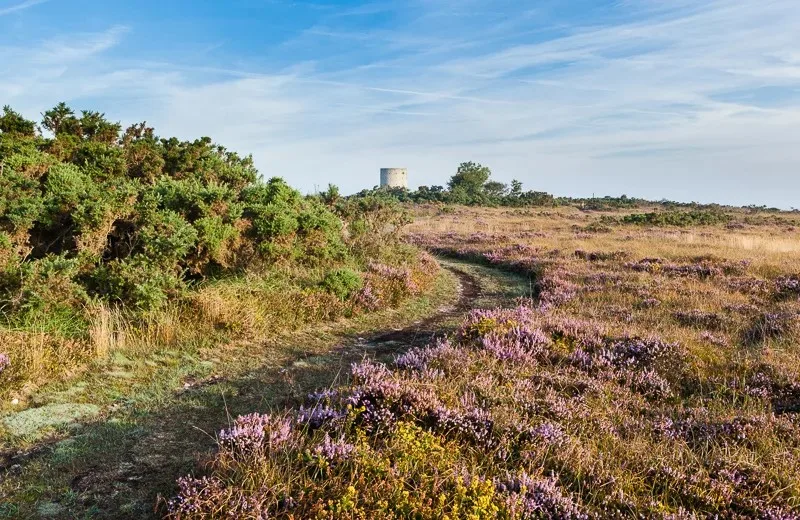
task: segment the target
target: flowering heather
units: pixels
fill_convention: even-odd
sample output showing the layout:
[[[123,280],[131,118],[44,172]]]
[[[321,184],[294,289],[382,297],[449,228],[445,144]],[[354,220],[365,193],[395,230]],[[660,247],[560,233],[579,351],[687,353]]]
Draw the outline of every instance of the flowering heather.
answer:
[[[778,278],[775,283],[777,296],[784,298],[800,298],[800,275],[792,275]]]
[[[642,394],[648,397],[658,399],[664,399],[672,396],[673,392],[669,382],[666,379],[653,369],[646,369],[639,371],[630,371],[622,372],[620,378],[621,383]]]
[[[662,302],[658,299],[653,297],[649,297],[644,299],[639,302],[638,306],[643,309],[651,309],[659,306]]]
[[[0,373],[1,373],[9,367],[11,363],[10,358],[7,354],[3,353],[0,353]]]
[[[700,333],[699,337],[703,340],[720,347],[729,347],[729,342],[725,338],[714,334],[708,331],[704,331]]]
[[[517,327],[534,324],[536,317],[532,308],[525,306],[519,306],[512,309],[497,309],[489,310],[481,309],[470,311],[462,323],[457,333],[457,337],[464,339],[469,339],[478,338],[492,331],[500,331],[505,332]]]
[[[795,326],[797,315],[788,313],[772,312],[767,312],[756,317],[745,331],[744,336],[745,341],[750,344],[756,344],[767,340],[780,338],[789,334]]]
[[[635,262],[630,262],[625,264],[627,268],[640,272],[659,273],[675,276],[694,276],[700,278],[706,278],[720,276],[725,272],[723,268],[707,261],[692,263],[685,263],[681,264],[668,262],[658,258],[645,258]]]
[[[674,343],[668,343],[656,338],[627,337],[614,341],[609,348],[602,350],[601,355],[613,365],[619,367],[650,367],[657,362],[668,358],[678,353],[679,349],[678,345]]]
[[[578,258],[593,262],[598,261],[623,260],[628,256],[628,252],[622,251],[604,252],[602,251],[588,252],[581,250],[576,250],[574,254]]]
[[[535,479],[523,472],[518,475],[499,479],[496,485],[498,490],[507,495],[506,500],[514,518],[540,518],[572,520],[581,520],[590,518],[587,514],[583,513],[573,499],[562,491],[554,479]]]
[[[580,286],[556,274],[547,274],[538,280],[536,286],[539,302],[539,306],[544,310],[549,310],[567,303],[575,298],[578,292]]]
[[[723,318],[717,313],[704,311],[696,309],[685,311],[678,311],[672,314],[678,322],[684,325],[688,326],[712,329],[719,329],[723,324]]]
[[[550,351],[548,347],[551,342],[549,337],[540,330],[523,327],[514,327],[507,332],[492,332],[483,336],[480,341],[481,348],[491,353],[499,360],[517,362],[534,362],[538,360],[547,360]]]
[[[243,452],[248,452],[263,449],[273,450],[277,449],[291,440],[293,431],[293,424],[290,418],[277,418],[267,414],[255,413],[238,417],[230,428],[222,430],[218,436],[220,445]]]
[[[381,305],[381,301],[379,297],[375,292],[375,290],[371,285],[367,284],[357,292],[355,298],[355,302],[360,306],[367,310],[377,310]]]
[[[316,404],[330,401],[340,396],[339,389],[325,389],[323,390],[319,390],[308,394],[306,401],[312,404]]]
[[[313,452],[316,456],[324,458],[326,461],[335,463],[342,462],[350,458],[357,448],[353,445],[345,441],[343,436],[335,440],[331,439],[330,435],[326,432],[321,443],[314,447]]]
[[[759,312],[759,307],[755,305],[746,303],[737,303],[733,304],[728,304],[723,306],[724,310],[732,313],[736,313],[744,315],[753,315]]]
[[[497,439],[494,434],[494,422],[489,412],[478,408],[464,410],[447,408],[442,405],[432,410],[430,417],[436,429],[446,435],[463,439],[472,444],[485,448],[491,448],[496,445]]]
[[[626,267],[635,271],[646,272],[657,272],[661,270],[662,263],[663,265],[665,260],[658,258],[643,258],[636,262],[629,262],[625,264]]]
[[[459,352],[447,338],[440,338],[435,340],[433,345],[426,347],[416,347],[409,350],[405,353],[395,358],[395,363],[397,367],[405,369],[414,370],[422,372],[428,368],[431,362],[447,356],[455,355]]]
[[[532,438],[549,446],[558,447],[564,444],[568,440],[568,436],[564,431],[562,427],[556,423],[546,422],[533,428],[530,432]]]
[[[705,417],[701,414],[695,414],[676,421],[666,420],[662,427],[662,434],[673,439],[682,439],[697,445],[704,445],[710,443],[722,444],[747,442],[764,430],[774,424],[770,417],[764,415],[752,417],[738,417],[728,420],[714,420]]]
[[[765,280],[752,277],[731,277],[726,280],[727,285],[731,290],[750,295],[766,295],[770,290],[770,284]]]
[[[545,321],[545,330],[552,335],[554,339],[570,342],[576,345],[593,349],[601,347],[604,344],[607,333],[605,326],[597,322],[578,319],[560,316],[556,318],[549,317]]]
[[[354,301],[358,306],[367,310],[374,310],[386,306],[395,306],[406,297],[419,295],[431,286],[439,270],[438,264],[428,253],[421,253],[414,269],[395,267],[375,262],[369,263],[364,284],[354,296]]]
[[[345,417],[345,412],[327,405],[318,405],[310,408],[300,407],[297,414],[297,420],[298,424],[305,426],[312,430],[318,429],[327,424],[335,422]]]

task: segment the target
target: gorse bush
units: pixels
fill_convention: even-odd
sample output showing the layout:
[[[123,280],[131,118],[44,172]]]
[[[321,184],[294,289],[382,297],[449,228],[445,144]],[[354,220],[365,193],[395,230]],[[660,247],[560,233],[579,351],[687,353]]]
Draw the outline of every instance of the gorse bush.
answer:
[[[322,285],[327,291],[335,295],[342,300],[345,300],[355,293],[363,284],[361,277],[355,272],[350,269],[345,268],[341,268],[328,272],[323,280]]]
[[[63,104],[46,113],[42,125],[54,133],[52,140],[35,135],[34,126],[6,107],[2,121],[0,139],[0,263],[3,269],[2,288],[7,298],[14,293],[23,295],[14,303],[24,305],[44,277],[60,276],[62,298],[82,301],[91,296],[144,309],[153,309],[186,288],[190,282],[229,273],[289,262],[318,265],[341,259],[345,254],[341,220],[319,201],[304,197],[277,177],[262,183],[250,157],[242,157],[204,138],[192,142],[158,138],[145,124],[134,125],[123,131],[96,112],[85,112],[79,117]]]

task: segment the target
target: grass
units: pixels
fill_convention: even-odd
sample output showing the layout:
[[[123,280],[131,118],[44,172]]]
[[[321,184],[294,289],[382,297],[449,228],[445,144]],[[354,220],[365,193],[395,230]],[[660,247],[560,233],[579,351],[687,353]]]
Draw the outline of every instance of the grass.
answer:
[[[92,401],[103,410],[93,421],[52,430],[54,444],[43,454],[22,465],[18,473],[0,483],[7,518],[38,516],[40,507],[60,508],[57,517],[116,518],[137,518],[151,515],[156,494],[172,495],[175,475],[186,473],[193,469],[196,455],[213,447],[213,434],[234,416],[255,409],[279,409],[301,399],[314,388],[331,385],[348,370],[349,363],[369,353],[369,339],[375,332],[407,327],[447,307],[458,299],[454,274],[444,270],[430,294],[409,300],[399,308],[276,334],[259,341],[236,341],[221,345],[209,341],[181,345],[181,349],[113,351],[107,361],[82,377],[80,382],[56,384],[39,396],[37,403]],[[481,303],[494,304],[520,293],[522,285],[517,278],[459,262],[447,263],[480,279],[483,288]],[[15,447],[36,446],[17,438]]]

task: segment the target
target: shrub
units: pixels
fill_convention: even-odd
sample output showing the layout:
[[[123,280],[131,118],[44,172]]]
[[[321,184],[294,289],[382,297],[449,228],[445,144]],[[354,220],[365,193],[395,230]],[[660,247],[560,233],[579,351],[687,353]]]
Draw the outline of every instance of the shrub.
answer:
[[[335,295],[341,300],[345,300],[349,298],[362,287],[363,282],[358,273],[346,268],[339,268],[327,273],[321,284],[325,290]]]
[[[767,312],[756,316],[744,332],[744,339],[746,343],[753,345],[772,339],[778,339],[786,336],[792,332],[796,325],[796,315],[789,313],[771,312]]]
[[[709,225],[722,224],[730,222],[732,218],[730,215],[717,211],[705,210],[694,210],[690,211],[673,211],[629,214],[621,218],[621,222],[625,224],[629,224],[659,226],[675,226],[682,227],[700,225]]]
[[[775,283],[776,289],[776,293],[779,298],[800,298],[800,275],[792,275],[778,278]]]
[[[344,260],[348,253],[341,219],[316,198],[306,198],[277,177],[259,182],[251,157],[240,157],[205,138],[193,141],[159,138],[145,124],[131,126],[120,136],[120,126],[96,112],[84,112],[78,117],[64,104],[46,113],[44,125],[56,134],[54,139],[37,138],[10,108],[3,117],[5,128],[0,135],[0,160],[4,164],[0,181],[0,263],[4,268],[22,263],[34,265],[54,255],[76,263],[68,280],[97,298],[145,310],[155,308],[191,284],[213,276],[235,275],[243,270],[256,271],[284,264],[326,265]],[[0,286],[0,301],[10,299],[7,274]]]

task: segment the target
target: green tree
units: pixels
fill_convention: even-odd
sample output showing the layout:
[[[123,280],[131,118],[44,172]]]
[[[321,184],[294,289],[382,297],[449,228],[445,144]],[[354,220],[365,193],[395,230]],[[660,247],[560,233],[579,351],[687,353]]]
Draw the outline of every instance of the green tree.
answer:
[[[72,109],[63,102],[61,102],[51,109],[43,113],[42,126],[57,136],[64,128],[66,122],[71,119],[74,119],[74,113]]]
[[[511,188],[509,194],[512,198],[517,198],[521,197],[522,193],[522,182],[515,179],[511,181]]]
[[[22,115],[12,110],[10,106],[7,105],[3,107],[3,114],[0,118],[0,132],[7,134],[13,134],[30,137],[35,137],[36,133],[36,126],[34,122],[26,120]]]
[[[507,193],[508,189],[507,185],[503,183],[496,181],[490,181],[484,184],[484,191],[487,196],[491,198],[501,198]]]
[[[119,136],[121,129],[120,123],[111,123],[105,119],[105,114],[94,111],[84,111],[80,120],[80,125],[85,139],[108,144],[112,144],[116,142]]]
[[[459,196],[462,194],[470,198],[476,198],[482,196],[483,189],[488,180],[491,175],[491,171],[489,168],[473,162],[465,162],[460,164],[455,175],[449,180],[448,185],[451,192],[458,192]]]

